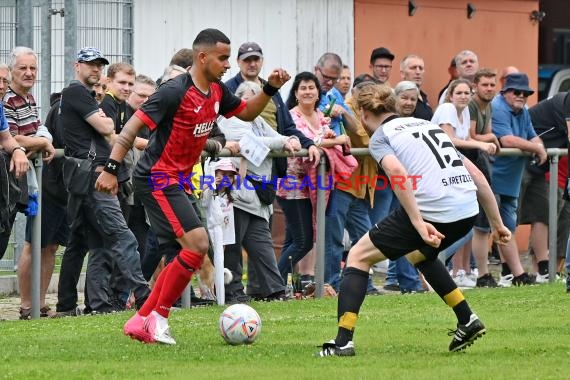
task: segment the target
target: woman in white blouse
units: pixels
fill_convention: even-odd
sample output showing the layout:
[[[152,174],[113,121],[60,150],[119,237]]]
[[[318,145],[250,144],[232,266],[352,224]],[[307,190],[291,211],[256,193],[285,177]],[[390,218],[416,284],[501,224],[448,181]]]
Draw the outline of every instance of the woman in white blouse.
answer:
[[[445,103],[439,105],[434,114],[431,121],[435,124],[439,125],[450,137],[455,146],[469,157],[467,150],[478,149],[485,151],[492,155],[495,154],[497,148],[495,144],[480,141],[472,139],[469,134],[470,124],[470,118],[468,106],[471,99],[471,86],[470,82],[464,79],[458,79],[451,82],[449,86],[445,99]]]

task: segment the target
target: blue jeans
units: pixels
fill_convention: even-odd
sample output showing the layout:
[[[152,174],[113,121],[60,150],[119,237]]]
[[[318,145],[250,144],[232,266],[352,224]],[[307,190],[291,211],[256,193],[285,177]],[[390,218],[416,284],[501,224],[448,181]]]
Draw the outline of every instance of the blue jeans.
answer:
[[[417,291],[424,290],[419,279],[419,275],[417,270],[405,257],[401,257],[394,261],[390,260],[385,285],[399,285],[401,291]]]
[[[510,196],[498,194],[495,194],[495,198],[497,199],[499,210],[503,223],[511,232],[515,232],[516,229],[517,215],[518,198]]]
[[[278,202],[283,211],[286,218],[286,235],[285,242],[278,264],[278,269],[285,283],[287,280],[287,274],[291,272],[292,268],[312,249],[313,245],[312,205],[310,199],[285,199],[277,197]]]
[[[460,239],[453,243],[448,247],[439,253],[438,258],[438,259],[444,263],[444,266],[450,258],[454,255],[456,251],[464,245],[467,241],[473,237],[473,229],[471,229],[469,233]]]
[[[370,208],[366,200],[356,198],[352,194],[336,189],[331,192],[325,223],[325,282],[330,284],[334,288],[338,290],[340,283],[340,273],[342,257],[344,250],[343,240],[345,227],[347,229],[351,242],[356,242],[371,228],[371,224],[368,215]],[[369,291],[373,288],[369,278]]]
[[[381,190],[376,190],[374,193],[374,207],[369,210],[369,217],[371,224],[377,223],[389,215],[390,212],[399,205],[399,201],[389,186]],[[383,180],[378,180],[377,186],[379,187],[383,186],[384,182]]]

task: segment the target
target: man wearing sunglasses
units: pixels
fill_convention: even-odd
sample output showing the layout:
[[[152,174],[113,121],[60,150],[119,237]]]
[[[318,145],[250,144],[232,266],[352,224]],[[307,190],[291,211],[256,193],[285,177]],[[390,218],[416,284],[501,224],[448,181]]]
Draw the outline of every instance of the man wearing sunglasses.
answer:
[[[492,130],[503,148],[518,148],[534,155],[538,164],[543,164],[547,159],[547,154],[541,139],[534,130],[529,112],[526,106],[527,98],[535,92],[529,86],[529,81],[527,75],[523,73],[514,73],[507,76],[500,94],[492,102]],[[516,227],[517,207],[520,191],[523,172],[528,158],[524,156],[498,156],[495,160],[492,171],[492,188],[498,201],[502,219],[507,227],[514,233]],[[516,239],[513,240],[500,248],[502,259],[502,271],[499,286],[524,285],[532,284],[534,281],[523,268],[520,261]]]

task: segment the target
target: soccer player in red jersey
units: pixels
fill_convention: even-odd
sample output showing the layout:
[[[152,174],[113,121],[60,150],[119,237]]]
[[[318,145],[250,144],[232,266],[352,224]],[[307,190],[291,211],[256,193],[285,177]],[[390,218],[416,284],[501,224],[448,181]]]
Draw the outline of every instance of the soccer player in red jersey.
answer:
[[[197,162],[216,119],[220,114],[228,118],[234,116],[247,121],[253,120],[263,109],[269,100],[290,77],[284,69],[277,69],[272,71],[261,93],[245,101],[233,95],[220,80],[230,66],[230,40],[220,30],[206,29],[199,33],[193,43],[194,62],[188,73],[179,76],[163,84],[134,115],[126,124],[117,139],[103,173],[98,178],[95,186],[100,191],[117,192],[116,173],[127,151],[132,145],[139,130],[145,126],[149,127],[152,133],[148,146],[132,174],[135,191],[147,211],[152,227],[161,243],[175,240],[182,246],[178,256],[161,273],[148,299],[138,311],[124,326],[124,333],[132,338],[148,343],[175,344],[168,325],[168,318],[171,306],[179,297],[189,282],[194,272],[198,271],[207,252],[209,243],[207,232],[200,221],[191,193],[192,166]],[[311,159],[317,162],[319,158],[312,154]]]

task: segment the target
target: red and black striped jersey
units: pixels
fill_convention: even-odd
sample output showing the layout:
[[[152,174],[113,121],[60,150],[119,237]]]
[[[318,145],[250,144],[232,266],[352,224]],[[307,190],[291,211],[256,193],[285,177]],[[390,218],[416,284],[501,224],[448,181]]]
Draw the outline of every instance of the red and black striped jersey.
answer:
[[[147,177],[153,174],[168,176],[170,184],[177,183],[182,176],[186,177],[191,174],[193,166],[198,162],[201,153],[218,115],[222,115],[228,118],[237,114],[245,108],[246,102],[232,94],[221,81],[211,83],[207,95],[195,86],[189,73],[177,76],[163,84],[134,114],[151,129],[151,137],[148,145],[137,165],[133,174],[137,177]]]

